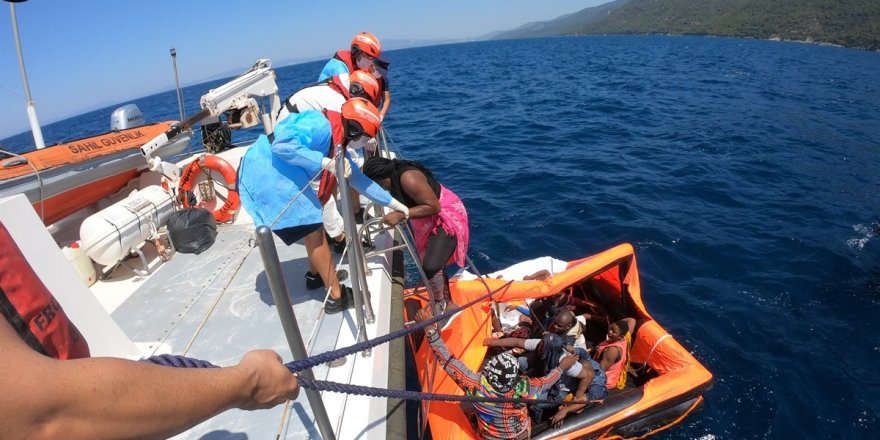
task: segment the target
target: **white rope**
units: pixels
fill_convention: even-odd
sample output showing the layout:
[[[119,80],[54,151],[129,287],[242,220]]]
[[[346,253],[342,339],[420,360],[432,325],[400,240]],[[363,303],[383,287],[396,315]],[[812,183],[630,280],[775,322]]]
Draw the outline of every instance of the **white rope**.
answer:
[[[642,366],[640,368],[632,370],[632,371],[636,372],[644,369],[648,364],[648,362],[651,357],[653,353],[663,340],[672,335],[666,333],[657,340],[653,345],[647,356],[644,361]]]
[[[2,149],[0,149],[0,153],[3,153],[15,157],[22,159],[32,168],[38,180],[40,199],[40,216],[41,220],[45,223],[44,203],[43,182],[39,172],[35,166],[24,156]]]

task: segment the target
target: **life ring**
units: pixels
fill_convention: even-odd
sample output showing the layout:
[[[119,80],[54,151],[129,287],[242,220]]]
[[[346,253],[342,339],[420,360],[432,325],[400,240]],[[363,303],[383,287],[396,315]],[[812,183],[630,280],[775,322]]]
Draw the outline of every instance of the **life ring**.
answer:
[[[212,155],[204,155],[189,164],[184,170],[181,175],[179,186],[179,191],[182,196],[182,203],[185,208],[190,208],[190,203],[189,198],[184,195],[194,188],[196,178],[204,168],[215,171],[220,173],[226,182],[228,191],[226,202],[220,207],[213,211],[213,215],[216,220],[221,223],[228,222],[232,220],[240,205],[240,198],[236,188],[236,172],[230,164],[218,156]]]

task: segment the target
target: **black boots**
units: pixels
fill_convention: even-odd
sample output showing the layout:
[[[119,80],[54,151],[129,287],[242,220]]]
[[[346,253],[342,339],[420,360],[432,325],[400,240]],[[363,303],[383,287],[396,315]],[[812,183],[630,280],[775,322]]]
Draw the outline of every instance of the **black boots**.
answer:
[[[338,313],[348,308],[354,307],[353,292],[351,288],[343,285],[344,286],[340,286],[342,291],[342,297],[338,299],[328,298],[325,304],[324,309],[325,313],[329,315]]]
[[[320,274],[313,274],[308,271],[305,274],[305,282],[307,290],[314,290],[325,286]]]

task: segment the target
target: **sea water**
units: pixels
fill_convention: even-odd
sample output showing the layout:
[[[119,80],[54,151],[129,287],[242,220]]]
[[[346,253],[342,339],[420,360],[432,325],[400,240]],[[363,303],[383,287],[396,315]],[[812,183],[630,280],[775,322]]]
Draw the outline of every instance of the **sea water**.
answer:
[[[807,44],[719,38],[644,36],[597,36],[469,43],[390,51],[392,103],[385,125],[393,144],[406,158],[421,160],[466,203],[471,223],[470,256],[484,274],[539,255],[573,260],[627,241],[636,247],[644,300],[651,315],[715,374],[714,386],[706,395],[705,406],[659,438],[876,438],[880,429],[880,150],[880,53]],[[49,143],[106,131],[114,106],[44,127],[44,135]],[[278,68],[278,83],[284,96],[316,80],[324,61]],[[148,120],[178,119],[174,91],[136,100]],[[227,79],[185,88],[187,115],[197,112],[199,96]],[[27,133],[0,142],[20,151],[30,143]]]

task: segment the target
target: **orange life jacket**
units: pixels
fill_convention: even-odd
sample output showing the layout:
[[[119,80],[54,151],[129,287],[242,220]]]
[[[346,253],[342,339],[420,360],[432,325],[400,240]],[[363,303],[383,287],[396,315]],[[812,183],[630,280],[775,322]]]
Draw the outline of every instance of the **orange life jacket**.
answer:
[[[329,87],[343,96],[346,100],[351,99],[350,90],[343,85],[340,80],[339,76],[334,76],[326,80]]]
[[[348,50],[340,50],[335,53],[334,58],[339,60],[346,64],[350,74],[355,71],[355,67],[353,63],[351,52]]]
[[[24,341],[37,352],[60,360],[90,357],[87,342],[31,267],[4,225],[0,222],[0,312]]]
[[[623,369],[626,364],[628,353],[627,348],[627,342],[626,338],[624,338],[615,342],[604,341],[597,346],[598,350],[596,356],[597,360],[601,360],[603,352],[610,347],[617,347],[620,352],[620,356],[617,362],[614,363],[605,371],[606,375],[606,388],[610,390],[617,387],[620,374],[624,374]]]
[[[287,97],[283,102],[283,106],[287,109],[288,113],[298,113],[301,111],[295,105],[291,103],[291,98],[299,92],[311,87],[322,85],[326,85],[341,95],[347,100],[351,98],[350,90],[343,85],[339,77],[340,76],[333,76],[322,81],[301,88]],[[280,115],[281,110],[280,108],[276,117]]]
[[[324,110],[323,113],[330,123],[331,127],[331,139],[329,149],[326,157],[333,159],[336,153],[336,145],[342,145],[344,138],[344,132],[341,115],[338,111]],[[318,194],[318,198],[322,205],[327,203],[329,199],[335,192],[338,183],[335,176],[327,170],[323,170],[320,178]]]

